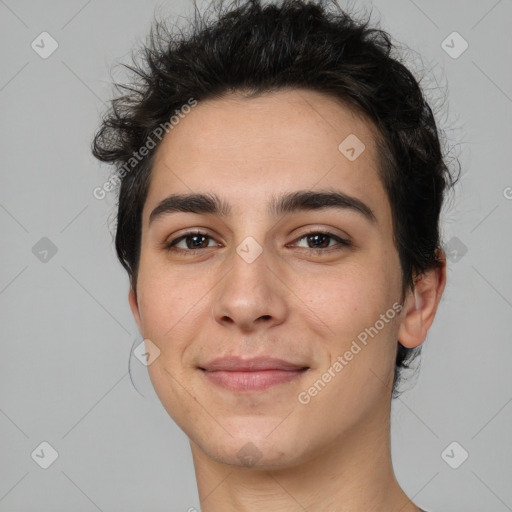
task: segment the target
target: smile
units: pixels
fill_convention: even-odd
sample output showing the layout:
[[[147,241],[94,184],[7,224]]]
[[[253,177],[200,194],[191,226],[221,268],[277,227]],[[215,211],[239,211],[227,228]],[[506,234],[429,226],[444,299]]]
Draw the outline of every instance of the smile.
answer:
[[[274,358],[260,358],[245,360],[234,357],[220,358],[213,361],[200,368],[207,379],[211,382],[216,385],[232,391],[259,391],[264,390],[276,385],[286,383],[298,378],[309,368],[306,366]]]

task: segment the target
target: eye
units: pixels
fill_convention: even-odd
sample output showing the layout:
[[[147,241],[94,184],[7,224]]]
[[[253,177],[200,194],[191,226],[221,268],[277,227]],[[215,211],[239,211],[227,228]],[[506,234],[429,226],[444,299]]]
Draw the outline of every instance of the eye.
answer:
[[[297,241],[306,240],[306,248],[320,253],[331,247],[338,245],[339,247],[334,250],[338,250],[351,245],[350,241],[340,237],[328,231],[312,231],[301,236]],[[337,242],[337,244],[330,245],[331,240]]]
[[[213,238],[206,233],[201,231],[196,230],[187,232],[176,238],[164,243],[165,250],[191,255],[195,254],[198,251],[211,247],[210,242],[214,242],[214,246],[219,246],[215,242]],[[334,246],[336,251],[351,246],[351,242],[332,233],[327,231],[312,231],[301,236],[296,241],[306,240],[307,246],[303,248],[319,253],[329,252]],[[333,241],[338,243],[331,244]],[[182,247],[178,246],[182,243]]]
[[[198,250],[204,249],[209,247],[209,241],[215,241],[208,234],[200,231],[190,231],[164,244],[165,249],[169,251],[174,251],[182,253],[193,253]],[[177,246],[182,243],[182,247]]]

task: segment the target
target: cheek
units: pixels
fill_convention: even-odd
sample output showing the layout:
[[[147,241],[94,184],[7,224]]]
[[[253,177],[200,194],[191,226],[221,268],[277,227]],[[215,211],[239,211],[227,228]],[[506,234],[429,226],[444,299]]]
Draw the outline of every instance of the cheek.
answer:
[[[329,390],[317,401],[317,405],[332,403],[339,407],[343,401],[343,411],[347,414],[363,402],[377,400],[381,393],[385,392],[393,374],[398,327],[396,307],[400,296],[401,275],[397,256],[392,252],[387,255],[382,251],[371,253],[331,272],[302,278],[298,295],[307,299],[303,317],[308,318],[309,330],[318,328],[316,342],[323,345],[324,358],[315,377],[330,370],[336,376],[329,385]],[[308,309],[315,313],[308,316]]]
[[[194,308],[201,306],[201,299],[204,298],[211,286],[206,275],[198,269],[197,273],[193,276],[178,267],[173,268],[169,263],[159,257],[153,257],[143,252],[141,258],[137,286],[138,286],[139,308],[144,326],[149,334],[152,332],[161,334],[174,328],[181,320],[185,322],[189,314],[193,314]]]
[[[302,272],[300,280],[295,281],[293,288],[298,298],[306,318],[314,319],[338,339],[350,339],[379,320],[381,314],[385,314],[400,297],[400,275],[396,258],[374,257],[369,255],[336,268],[323,269],[317,272]]]
[[[155,388],[161,385],[172,388],[176,384],[163,369],[168,370],[181,381],[186,381],[190,366],[191,356],[197,356],[201,347],[195,341],[207,338],[213,321],[211,316],[212,300],[217,286],[224,273],[212,271],[207,262],[203,266],[199,264],[172,265],[161,258],[147,255],[141,261],[138,279],[139,306],[143,336],[153,341],[161,351],[159,357],[149,369],[153,372]]]
[[[379,263],[373,260],[373,265],[355,265],[314,280],[318,285],[314,292],[309,293],[308,305],[316,314],[310,316],[309,328],[315,324],[322,327],[323,331],[317,338],[318,347],[321,343],[325,357],[302,391],[311,399],[308,409],[313,417],[325,415],[325,411],[329,409],[333,424],[338,426],[347,422],[347,418],[371,414],[376,403],[381,403],[383,394],[387,394],[393,378],[397,328],[397,302],[399,298],[400,276],[394,267],[389,267],[385,262]],[[310,286],[299,291],[304,295]],[[308,285],[307,278],[303,284]]]
[[[204,300],[208,300],[207,291],[211,288],[205,279],[186,279],[181,272],[170,272],[146,260],[144,270],[142,266],[138,281],[139,309],[141,316],[143,337],[150,339],[160,350],[159,355],[152,364],[148,366],[148,371],[154,390],[168,413],[181,428],[185,430],[187,425],[181,421],[188,416],[193,422],[197,416],[199,422],[200,414],[190,406],[188,378],[190,369],[183,364],[187,351],[191,345],[189,341],[196,338],[205,322],[204,313]]]

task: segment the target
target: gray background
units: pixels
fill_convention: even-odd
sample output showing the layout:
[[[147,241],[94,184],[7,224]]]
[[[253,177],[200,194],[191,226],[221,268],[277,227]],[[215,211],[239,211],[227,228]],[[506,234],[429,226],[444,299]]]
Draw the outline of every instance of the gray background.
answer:
[[[131,349],[141,340],[127,304],[128,280],[114,254],[111,237],[114,198],[95,200],[91,191],[108,177],[109,169],[98,164],[89,153],[89,144],[112,91],[110,69],[116,60],[126,62],[132,48],[145,38],[156,5],[171,17],[190,12],[190,0],[177,2],[74,0],[30,1],[0,0],[1,73],[0,78],[0,164],[1,168],[0,221],[2,235],[0,277],[1,345],[0,372],[0,511],[184,511],[199,504],[187,438],[170,419],[153,392],[144,366],[132,356],[134,387],[127,372]],[[396,475],[410,498],[431,512],[475,512],[512,510],[512,389],[510,321],[512,317],[512,175],[510,168],[512,93],[511,53],[512,2],[508,0],[462,1],[394,0],[356,3],[356,7],[373,7],[373,15],[397,39],[421,54],[423,62],[412,52],[410,61],[431,70],[425,83],[433,102],[441,108],[438,119],[463,166],[463,178],[443,214],[443,238],[449,252],[448,284],[437,317],[424,346],[420,374],[413,388],[393,403],[392,444]],[[58,49],[45,60],[30,45],[45,30],[58,42]],[[441,454],[454,440],[470,455],[457,470],[449,466]],[[447,54],[441,43],[455,30],[470,44],[457,59]],[[59,454],[49,469],[42,469],[31,455],[46,440]],[[462,39],[447,39],[453,53],[462,49]],[[460,459],[463,449],[448,450],[452,463]],[[437,82],[449,95],[445,104],[435,88]],[[58,251],[45,253],[49,243],[41,238],[50,239]]]

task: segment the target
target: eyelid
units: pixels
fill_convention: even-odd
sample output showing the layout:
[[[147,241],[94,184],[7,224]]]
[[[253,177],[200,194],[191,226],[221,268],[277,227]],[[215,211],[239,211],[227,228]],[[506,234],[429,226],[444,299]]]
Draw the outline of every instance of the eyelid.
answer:
[[[292,243],[296,243],[305,237],[317,234],[325,235],[330,238],[335,240],[339,243],[331,247],[323,248],[300,248],[308,251],[324,252],[327,253],[343,248],[351,247],[353,245],[349,237],[345,238],[345,237],[335,233],[329,229],[325,228],[314,228],[296,237]],[[336,245],[341,247],[336,248]]]
[[[188,230],[177,236],[173,236],[171,239],[167,239],[161,244],[165,250],[170,250],[171,247],[180,242],[184,239],[190,236],[198,235],[210,238],[210,239],[215,240],[213,236],[208,233],[206,229],[202,230],[199,228],[193,228]],[[197,250],[202,250],[200,249],[188,249],[186,250],[182,250],[184,252],[193,252]],[[180,247],[176,250],[181,250]]]

